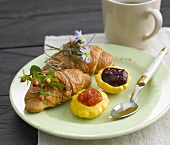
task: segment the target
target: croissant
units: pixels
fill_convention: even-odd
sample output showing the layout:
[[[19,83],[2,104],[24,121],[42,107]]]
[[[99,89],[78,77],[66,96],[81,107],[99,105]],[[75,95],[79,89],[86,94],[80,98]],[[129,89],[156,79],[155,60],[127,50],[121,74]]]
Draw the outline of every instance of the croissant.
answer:
[[[62,52],[56,53],[51,57],[51,61],[48,62],[45,67],[49,67],[47,66],[56,62],[59,62],[63,64],[62,66],[64,67],[61,67],[65,69],[67,68],[72,69],[77,68],[75,69],[79,69],[85,73],[89,73],[87,74],[92,75],[98,73],[98,71],[106,67],[114,64],[113,60],[113,56],[108,53],[102,49],[98,46],[94,45],[89,45],[90,49],[90,55],[91,59],[90,63],[87,63],[81,60],[82,59],[75,60],[74,57],[69,56],[69,57],[63,54]],[[66,44],[69,45],[69,43]]]
[[[40,91],[39,87],[33,87],[32,83],[30,86],[30,87],[27,92],[25,98],[25,108],[28,112],[32,112],[32,113],[36,112],[40,112],[49,107],[53,107],[62,103],[70,99],[72,95],[76,94],[77,92],[81,90],[89,87],[91,83],[91,79],[89,75],[84,73],[78,69],[67,69],[63,70],[56,70],[55,73],[55,77],[60,81],[58,82],[64,86],[64,89],[60,89],[55,87],[53,87],[47,84],[44,85],[44,89],[46,92],[50,92],[50,96],[45,96],[42,98],[41,99]],[[45,73],[48,70],[44,70]]]

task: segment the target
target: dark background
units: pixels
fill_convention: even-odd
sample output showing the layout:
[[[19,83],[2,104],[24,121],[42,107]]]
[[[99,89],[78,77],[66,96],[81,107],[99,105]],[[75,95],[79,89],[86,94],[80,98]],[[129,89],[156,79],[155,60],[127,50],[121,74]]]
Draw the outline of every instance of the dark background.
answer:
[[[101,0],[0,0],[0,144],[5,145],[37,145],[37,130],[26,123],[21,119],[17,115],[12,108],[9,98],[9,90],[10,84],[13,78],[19,69],[28,62],[39,55],[43,53],[43,47],[44,39],[46,35],[64,35],[73,34],[74,30],[79,29],[83,30],[83,33],[103,33],[102,11],[101,8]],[[170,27],[170,0],[162,0],[161,12],[164,20],[163,27]]]

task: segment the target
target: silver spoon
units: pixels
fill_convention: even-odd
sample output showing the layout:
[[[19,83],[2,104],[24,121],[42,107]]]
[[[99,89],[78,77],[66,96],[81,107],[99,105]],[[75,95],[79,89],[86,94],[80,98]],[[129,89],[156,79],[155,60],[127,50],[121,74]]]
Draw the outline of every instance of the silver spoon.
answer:
[[[131,115],[138,111],[138,105],[136,103],[137,94],[139,93],[151,78],[156,71],[161,62],[166,54],[167,54],[168,50],[167,48],[163,48],[160,52],[155,58],[151,65],[149,66],[147,70],[136,83],[134,91],[132,93],[130,100],[126,102],[119,104],[114,107],[111,112],[111,116],[114,118],[123,118]]]

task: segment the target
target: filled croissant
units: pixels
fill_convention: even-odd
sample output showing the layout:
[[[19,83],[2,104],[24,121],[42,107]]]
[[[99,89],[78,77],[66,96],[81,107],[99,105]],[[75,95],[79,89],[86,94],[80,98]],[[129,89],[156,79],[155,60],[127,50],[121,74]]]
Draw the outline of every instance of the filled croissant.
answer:
[[[55,73],[55,77],[60,81],[58,82],[64,86],[64,88],[59,88],[53,87],[47,84],[44,85],[44,89],[45,91],[50,93],[50,96],[44,96],[40,95],[40,91],[39,87],[33,87],[33,85],[31,84],[29,89],[26,94],[25,99],[25,109],[29,112],[40,112],[44,110],[45,108],[49,107],[53,107],[62,103],[70,99],[72,95],[76,94],[77,92],[81,90],[89,87],[91,83],[91,79],[89,75],[84,73],[78,69],[67,69],[63,70],[56,70]],[[46,74],[48,70],[44,70],[44,71]]]
[[[54,65],[55,61],[56,62],[62,63],[62,68],[67,69],[65,68],[74,69],[79,69],[85,73],[89,73],[87,74],[92,75],[98,73],[98,71],[108,66],[110,66],[114,64],[113,60],[113,56],[108,53],[102,49],[98,46],[94,45],[89,45],[90,51],[90,61],[91,62],[87,63],[81,59],[74,59],[76,58],[72,55],[65,55],[65,53],[63,52],[56,53],[52,56],[50,60],[46,65],[45,67],[48,67],[48,65]],[[76,46],[72,45],[74,43],[67,43],[67,45],[65,46],[72,48],[70,47],[75,47],[76,49]],[[72,46],[67,46],[70,45]]]

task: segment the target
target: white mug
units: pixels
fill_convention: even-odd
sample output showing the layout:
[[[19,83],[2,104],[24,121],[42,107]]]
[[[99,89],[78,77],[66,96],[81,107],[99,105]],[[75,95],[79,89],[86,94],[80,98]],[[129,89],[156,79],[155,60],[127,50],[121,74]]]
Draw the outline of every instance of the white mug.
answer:
[[[162,16],[159,10],[160,10],[161,0],[102,0],[102,9],[103,13],[104,29],[105,35],[109,43],[112,43],[126,46],[133,47],[138,49],[142,49],[143,48],[148,44],[150,39],[157,34],[162,26]]]

